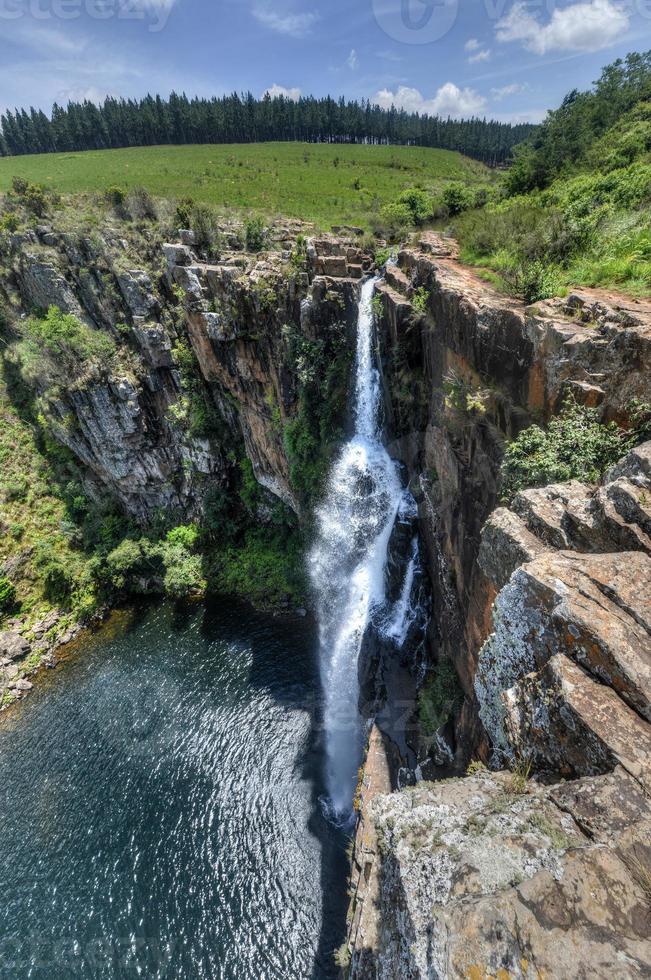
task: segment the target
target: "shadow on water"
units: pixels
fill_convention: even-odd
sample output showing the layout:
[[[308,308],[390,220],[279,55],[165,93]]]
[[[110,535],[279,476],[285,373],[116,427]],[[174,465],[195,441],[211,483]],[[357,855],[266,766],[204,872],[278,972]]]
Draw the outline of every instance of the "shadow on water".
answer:
[[[85,637],[57,671],[47,673],[28,699],[0,723],[0,824],[4,830],[0,862],[0,978],[32,976],[40,980],[127,980],[136,973],[119,965],[127,938],[133,957],[159,956],[144,972],[154,980],[255,980],[263,976],[272,980],[329,980],[337,975],[332,954],[344,938],[347,880],[346,835],[325,822],[318,801],[324,791],[316,633],[310,623],[255,614],[249,607],[221,599],[205,605],[144,604],[115,614],[102,630]]]
[[[325,752],[323,734],[323,708],[318,669],[318,639],[315,625],[309,620],[281,617],[274,619],[274,629],[288,648],[294,648],[303,661],[302,679],[294,685],[270,685],[268,657],[260,640],[256,624],[264,631],[269,618],[237,600],[220,600],[229,602],[237,613],[235,620],[241,615],[252,626],[250,685],[272,692],[276,702],[292,710],[306,710],[310,716],[310,731],[304,749],[296,758],[295,764],[301,775],[311,786],[311,815],[307,826],[309,833],[319,842],[321,853],[320,867],[314,870],[319,877],[322,902],[321,926],[316,947],[313,970],[309,980],[335,980],[340,975],[334,960],[335,953],[345,939],[348,902],[347,889],[350,868],[347,853],[351,835],[325,819],[320,801],[326,792],[324,777]],[[224,632],[223,613],[216,607],[207,606],[202,621],[202,631],[209,643],[217,634],[222,639],[236,638],[242,629],[234,624]],[[179,606],[175,610],[175,621],[181,629],[192,613],[187,607]]]

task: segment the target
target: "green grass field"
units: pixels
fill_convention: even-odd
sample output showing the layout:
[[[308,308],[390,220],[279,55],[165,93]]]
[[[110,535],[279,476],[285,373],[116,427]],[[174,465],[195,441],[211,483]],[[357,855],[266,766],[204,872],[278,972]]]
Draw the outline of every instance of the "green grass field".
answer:
[[[12,177],[18,175],[65,194],[103,190],[115,184],[123,187],[144,186],[157,197],[189,197],[224,208],[256,210],[271,215],[280,214],[314,222],[325,228],[337,223],[367,226],[370,215],[382,204],[392,200],[406,187],[420,186],[435,195],[451,180],[462,180],[477,184],[490,182],[491,173],[483,165],[452,151],[411,147],[363,146],[289,143],[268,143],[264,144],[171,146],[35,155],[0,159],[0,192],[10,189]]]

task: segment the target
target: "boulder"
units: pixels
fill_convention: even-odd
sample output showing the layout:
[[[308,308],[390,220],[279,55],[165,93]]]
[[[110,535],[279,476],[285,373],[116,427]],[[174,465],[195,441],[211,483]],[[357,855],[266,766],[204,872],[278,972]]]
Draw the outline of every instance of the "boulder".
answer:
[[[33,684],[29,681],[23,678],[16,681],[10,684],[9,687],[14,690],[22,693],[26,693],[32,690]]]
[[[26,656],[31,651],[30,643],[19,634],[12,632],[2,632],[0,635],[0,656],[9,660],[16,660]]]
[[[629,734],[647,727],[643,719],[651,720],[651,559],[644,553],[583,555],[567,552],[547,552],[517,570],[497,597],[494,612],[494,631],[480,651],[475,684],[482,720],[498,755],[521,754],[534,745],[547,747],[541,754],[547,768],[589,772],[593,755],[610,760],[618,757],[618,751],[597,751],[590,729],[593,718],[596,725],[602,707],[631,728]],[[588,709],[581,714],[586,729],[574,744],[569,758],[566,745],[555,740],[555,731],[563,717],[562,704],[571,712],[569,693],[586,689],[585,703],[594,702],[594,715]],[[581,750],[585,758],[585,770],[575,756]],[[559,706],[552,716],[550,698]],[[601,729],[593,735],[601,741]]]
[[[517,568],[523,564],[531,561],[547,549],[528,529],[520,518],[513,512],[505,508],[498,508],[490,517],[482,530],[478,564],[489,580],[499,589],[503,588]]]
[[[54,304],[65,313],[73,314],[80,318],[84,318],[80,305],[70,285],[52,263],[44,261],[29,253],[25,253],[21,258],[21,267],[20,282],[24,300],[28,308],[46,309]]]
[[[324,275],[336,278],[343,278],[347,276],[348,270],[347,264],[345,256],[331,256],[324,258],[323,263]]]
[[[170,271],[174,266],[188,266],[197,260],[192,250],[188,245],[182,244],[170,244],[168,243],[161,246]]]
[[[117,279],[122,295],[132,316],[147,317],[159,309],[159,302],[154,294],[151,280],[148,274],[141,270],[130,270],[118,274]]]

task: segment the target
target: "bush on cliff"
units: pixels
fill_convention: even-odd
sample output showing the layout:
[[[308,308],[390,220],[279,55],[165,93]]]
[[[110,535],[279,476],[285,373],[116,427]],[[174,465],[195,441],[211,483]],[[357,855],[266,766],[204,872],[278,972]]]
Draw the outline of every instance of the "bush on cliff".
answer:
[[[18,348],[23,375],[26,381],[42,388],[52,384],[68,384],[79,379],[93,369],[108,371],[116,355],[116,345],[112,338],[105,333],[90,327],[71,314],[65,314],[57,306],[51,306],[44,317],[30,317],[22,328],[23,339]]]
[[[8,612],[13,608],[16,600],[16,591],[14,586],[10,580],[4,576],[0,576],[0,614]]]
[[[596,483],[604,472],[624,455],[636,438],[624,432],[613,422],[605,424],[599,421],[599,410],[582,406],[569,399],[560,414],[551,420],[546,430],[535,424],[523,431],[506,449],[502,465],[502,495],[508,501],[518,492],[529,488],[564,482],[575,479],[588,483]]]
[[[207,204],[195,204],[192,208],[189,215],[189,225],[194,233],[196,247],[209,261],[218,262],[224,247],[224,240],[220,228],[219,218],[216,211]]]
[[[199,530],[195,525],[188,525],[170,530],[162,541],[144,536],[138,539],[126,538],[108,554],[97,570],[98,577],[117,591],[131,593],[162,593],[173,598],[180,598],[203,592],[206,584],[204,579],[202,557],[195,552],[199,542]]]
[[[267,232],[263,220],[259,217],[252,217],[245,223],[245,242],[247,251],[255,253],[262,251],[266,244],[267,240]]]
[[[256,606],[268,608],[291,604],[297,605],[304,601],[306,590],[303,544],[297,532],[274,534],[265,529],[255,529],[247,532],[240,543],[218,551],[212,558],[209,579],[210,588],[219,592],[236,594],[245,598]]]
[[[445,725],[461,707],[464,695],[454,666],[450,660],[443,660],[436,666],[433,674],[420,691],[418,697],[418,714],[421,727],[424,735],[431,737]]]

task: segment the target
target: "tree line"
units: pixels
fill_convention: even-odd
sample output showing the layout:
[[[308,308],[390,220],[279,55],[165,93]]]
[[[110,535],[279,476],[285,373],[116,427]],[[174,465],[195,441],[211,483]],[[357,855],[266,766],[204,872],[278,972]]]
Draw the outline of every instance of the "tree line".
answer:
[[[635,107],[640,106],[639,123],[631,131],[625,143],[619,145],[617,155],[610,160],[592,160],[593,167],[612,169],[625,166],[651,149],[651,51],[635,52],[606,66],[590,90],[582,92],[575,89],[566,96],[558,109],[549,112],[545,120],[514,153],[515,159],[507,178],[507,188],[514,195],[545,187],[562,174],[571,173],[576,166],[589,160],[593,144]]]
[[[385,109],[367,100],[349,101],[343,99],[302,97],[296,101],[282,96],[257,99],[250,93],[210,98],[193,98],[172,93],[169,99],[149,95],[139,100],[108,97],[100,106],[88,100],[68,103],[66,108],[55,103],[50,116],[33,108],[5,112],[0,118],[0,153],[4,156],[167,144],[236,143],[284,141],[413,145],[454,150],[493,166],[507,162],[514,146],[530,136],[533,127],[527,123],[515,125],[473,117],[465,120],[422,115],[395,108]]]

